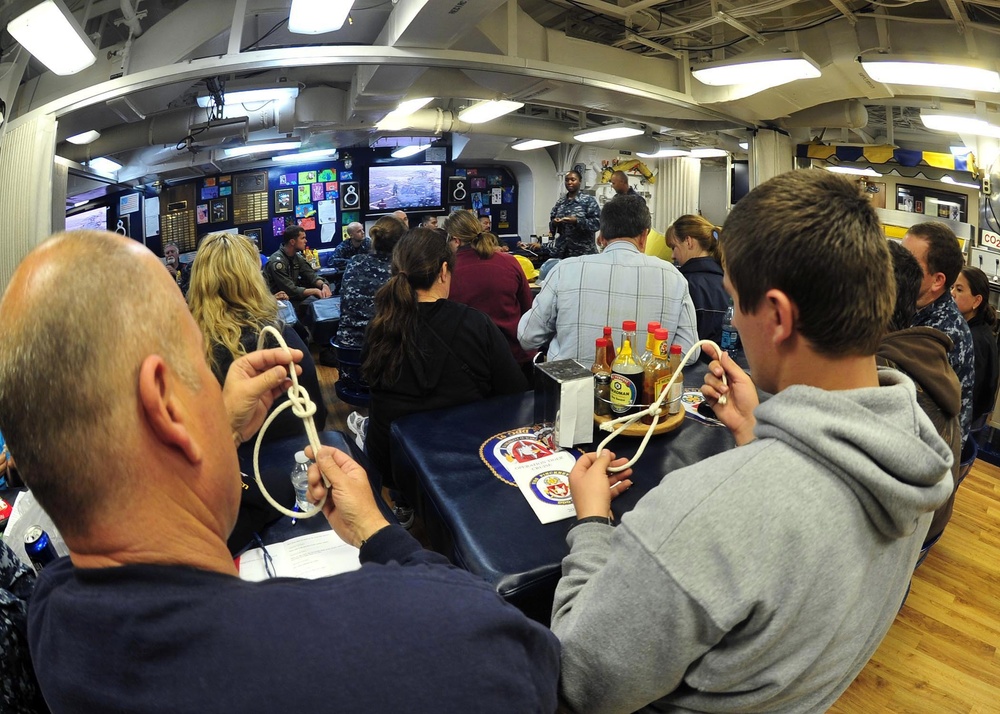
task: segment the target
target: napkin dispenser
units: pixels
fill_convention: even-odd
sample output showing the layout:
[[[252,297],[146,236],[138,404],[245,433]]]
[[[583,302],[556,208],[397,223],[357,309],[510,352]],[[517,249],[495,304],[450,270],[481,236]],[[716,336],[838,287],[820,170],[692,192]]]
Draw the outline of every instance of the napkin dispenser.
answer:
[[[593,437],[594,380],[592,372],[573,359],[542,363],[535,366],[535,393],[534,410],[535,422],[539,426],[538,437],[552,447],[570,447],[578,443],[590,443]]]

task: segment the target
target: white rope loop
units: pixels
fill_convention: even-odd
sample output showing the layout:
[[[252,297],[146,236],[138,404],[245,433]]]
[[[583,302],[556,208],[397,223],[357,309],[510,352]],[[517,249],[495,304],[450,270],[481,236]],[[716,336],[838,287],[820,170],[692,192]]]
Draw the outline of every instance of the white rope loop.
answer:
[[[722,352],[721,348],[712,340],[700,340],[693,344],[670,379],[661,391],[656,400],[646,408],[638,412],[604,422],[600,426],[601,430],[613,432],[599,444],[596,453],[598,457],[612,440],[627,428],[645,416],[650,414],[653,418],[635,455],[626,464],[607,468],[610,473],[618,473],[631,467],[641,456],[659,421],[661,407],[675,381],[682,373],[682,369],[687,365],[696,349],[705,346],[713,347],[717,356],[721,356]],[[726,396],[722,395],[718,400],[718,404],[726,404]],[[728,384],[724,373],[722,378],[723,384]]]
[[[267,491],[262,481],[259,469],[259,453],[264,434],[277,416],[287,408],[292,408],[293,414],[303,420],[308,440],[314,455],[318,455],[320,448],[320,442],[314,422],[312,418],[316,411],[316,405],[310,398],[304,387],[299,385],[294,362],[289,365],[289,370],[292,386],[287,390],[288,400],[272,411],[258,433],[253,452],[253,461],[255,480],[266,501],[279,512],[290,517],[300,519],[313,517],[322,511],[321,506],[315,505],[305,511],[294,511],[285,507],[276,501]],[[262,329],[258,342],[258,350],[264,348],[266,335],[270,333],[282,348],[288,349],[287,345],[279,331],[269,325]],[[321,471],[321,476],[326,487],[330,489],[330,483]]]

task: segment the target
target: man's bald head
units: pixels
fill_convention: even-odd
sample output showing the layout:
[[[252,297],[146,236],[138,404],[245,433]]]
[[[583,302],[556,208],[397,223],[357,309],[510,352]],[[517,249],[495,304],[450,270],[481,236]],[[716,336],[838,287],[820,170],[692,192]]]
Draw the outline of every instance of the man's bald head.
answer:
[[[394,211],[392,215],[399,219],[405,226],[409,227],[408,217],[406,213],[402,210]]]
[[[31,252],[17,268],[0,304],[0,427],[27,483],[66,537],[86,529],[102,505],[127,501],[128,481],[143,468],[135,452],[138,371],[144,359],[151,353],[160,354],[184,382],[195,388],[198,382],[184,344],[181,318],[190,319],[177,286],[156,258],[142,244],[109,232],[75,231],[56,235]],[[106,477],[112,472],[125,477],[113,480]]]

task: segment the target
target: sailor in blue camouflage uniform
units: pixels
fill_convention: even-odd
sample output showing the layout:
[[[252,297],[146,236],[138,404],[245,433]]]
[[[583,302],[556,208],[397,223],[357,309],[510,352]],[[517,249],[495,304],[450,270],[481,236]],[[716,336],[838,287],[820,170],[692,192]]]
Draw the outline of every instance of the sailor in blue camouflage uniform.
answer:
[[[556,202],[550,214],[550,232],[554,235],[558,232],[556,239],[544,245],[528,244],[528,248],[543,258],[560,259],[598,253],[595,235],[600,226],[600,209],[594,197],[580,193],[581,175],[572,169],[565,174],[564,183],[567,193]]]
[[[28,650],[26,620],[29,599],[34,589],[35,575],[32,569],[21,562],[9,547],[0,539],[0,655],[4,664],[0,668],[0,712],[43,712],[47,711],[39,692]]]
[[[392,252],[396,244],[405,232],[405,226],[393,216],[386,216],[378,220],[371,228],[372,251],[354,257],[347,266],[341,284],[341,316],[336,337],[337,344],[344,347],[359,348],[363,346],[365,330],[375,312],[374,295],[391,277]]]
[[[957,238],[948,226],[939,222],[927,222],[910,227],[901,244],[917,258],[923,271],[923,277],[917,301],[918,310],[912,321],[912,327],[923,326],[934,328],[946,334],[952,339],[953,347],[949,354],[949,361],[960,381],[962,390],[960,419],[963,441],[968,437],[971,424],[975,375],[974,349],[972,335],[967,323],[955,303],[950,291],[964,264],[964,257]]]
[[[318,299],[332,297],[332,292],[327,282],[317,275],[301,252],[307,245],[305,230],[298,226],[291,226],[283,232],[281,247],[271,255],[263,271],[272,293],[285,292],[292,303],[301,322],[308,326],[314,322],[310,304]]]
[[[345,270],[348,264],[355,256],[371,252],[372,241],[365,237],[363,224],[356,222],[351,222],[346,228],[348,238],[335,247],[328,261],[328,265],[341,271]]]

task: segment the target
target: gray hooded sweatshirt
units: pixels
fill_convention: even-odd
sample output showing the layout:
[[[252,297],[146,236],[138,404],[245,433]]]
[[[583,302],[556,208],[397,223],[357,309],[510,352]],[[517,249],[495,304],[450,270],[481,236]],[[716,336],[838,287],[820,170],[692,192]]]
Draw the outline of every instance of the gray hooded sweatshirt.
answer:
[[[579,712],[812,712],[825,711],[849,685],[877,648],[900,607],[933,511],[950,496],[952,455],[916,401],[912,382],[897,371],[881,370],[880,387],[833,392],[805,386],[789,387],[756,408],[755,441],[665,476],[615,528],[593,522],[572,529],[553,608],[552,628],[562,643],[562,696]]]

